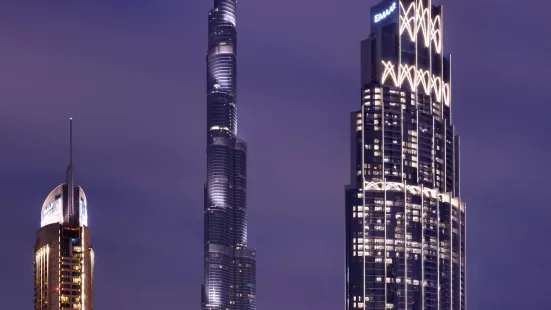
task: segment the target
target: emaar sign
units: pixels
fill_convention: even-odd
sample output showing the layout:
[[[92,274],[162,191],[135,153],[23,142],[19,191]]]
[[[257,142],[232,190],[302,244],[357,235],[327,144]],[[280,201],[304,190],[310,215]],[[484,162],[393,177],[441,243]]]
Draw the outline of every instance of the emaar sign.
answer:
[[[377,23],[383,20],[390,15],[396,10],[397,6],[396,2],[393,2],[390,6],[381,12],[374,15],[374,23]]]

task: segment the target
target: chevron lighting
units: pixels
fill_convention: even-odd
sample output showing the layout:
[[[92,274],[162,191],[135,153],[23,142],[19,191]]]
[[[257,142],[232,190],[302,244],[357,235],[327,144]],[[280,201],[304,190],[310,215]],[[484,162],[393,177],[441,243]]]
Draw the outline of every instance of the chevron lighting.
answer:
[[[412,42],[415,42],[419,34],[423,36],[425,48],[429,48],[432,42],[434,50],[439,54],[442,52],[442,34],[441,27],[442,25],[440,16],[436,16],[433,20],[431,17],[431,12],[429,8],[425,8],[422,1],[416,1],[405,7],[401,1],[400,4],[400,35],[407,31],[407,33]]]
[[[382,81],[383,85],[389,79],[393,82],[396,87],[401,87],[405,81],[408,83],[411,89],[416,91],[420,85],[426,94],[434,93],[437,102],[443,102],[448,106],[450,105],[450,88],[448,83],[443,83],[442,79],[438,76],[430,75],[430,72],[426,70],[418,69],[414,66],[410,66],[406,64],[401,64],[398,70],[395,69],[395,65],[390,61],[382,61],[383,68]]]
[[[406,6],[400,0],[399,7],[399,30],[400,36],[408,37],[413,43],[422,38],[425,48],[431,48],[438,54],[442,54],[442,21],[440,16],[436,16],[432,19],[430,7],[425,7],[422,1],[417,0]],[[450,87],[448,83],[444,83],[441,77],[435,76],[429,71],[417,68],[416,66],[404,64],[397,65],[390,61],[382,61],[383,68],[382,84],[390,80],[396,87],[400,87],[407,82],[412,90],[417,92],[420,87],[428,95],[433,94],[437,102],[444,102],[446,106],[450,106]]]

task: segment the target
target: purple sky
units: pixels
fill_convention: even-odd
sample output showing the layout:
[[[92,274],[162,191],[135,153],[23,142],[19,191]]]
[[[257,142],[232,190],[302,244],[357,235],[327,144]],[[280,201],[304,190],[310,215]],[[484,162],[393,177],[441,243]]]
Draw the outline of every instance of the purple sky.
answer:
[[[14,310],[32,309],[32,269],[34,237],[40,223],[40,208],[49,191],[63,181],[68,158],[68,117],[74,117],[76,180],[87,192],[91,230],[97,256],[95,309],[101,310],[199,309],[202,278],[202,237],[203,184],[206,179],[205,138],[206,106],[205,89],[205,59],[208,11],[212,6],[212,0],[107,0],[85,1],[63,0],[5,0],[0,3],[0,183],[4,221],[0,226],[0,308]],[[349,112],[359,108],[359,42],[369,34],[369,9],[376,0],[241,0],[238,13],[239,49],[239,133],[249,142],[249,243],[258,249],[258,308],[263,310],[298,309],[334,310],[343,308],[344,187],[348,182],[349,139],[348,128]],[[551,4],[543,0],[506,1],[498,0],[445,0],[445,50],[453,54],[453,115],[462,139],[462,195],[468,204],[468,309],[547,309],[550,303],[551,207],[548,197],[551,115],[550,87],[551,49],[548,21]]]

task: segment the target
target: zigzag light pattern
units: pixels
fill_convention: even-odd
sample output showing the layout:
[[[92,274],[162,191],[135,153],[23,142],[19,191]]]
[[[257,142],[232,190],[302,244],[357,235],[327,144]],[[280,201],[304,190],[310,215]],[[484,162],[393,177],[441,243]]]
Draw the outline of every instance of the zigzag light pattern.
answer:
[[[425,48],[431,48],[439,54],[442,54],[442,33],[441,29],[442,23],[440,16],[431,17],[431,11],[429,7],[425,8],[422,1],[415,0],[406,7],[400,0],[399,17],[400,21],[399,28],[400,35],[407,33],[406,37],[410,38],[412,42],[415,42],[419,36],[423,39]],[[441,77],[431,75],[430,71],[424,70],[405,64],[400,64],[397,69],[395,63],[382,61],[383,66],[382,83],[386,83],[389,78],[393,82],[396,87],[401,87],[404,82],[408,82],[410,87],[414,92],[421,86],[425,93],[429,95],[433,92],[438,103],[443,102],[450,107],[450,87],[448,83],[444,83]]]
[[[442,99],[448,107],[450,104],[450,87],[448,83],[443,83],[441,77],[430,75],[430,72],[426,70],[418,69],[414,66],[410,66],[406,64],[401,64],[398,70],[395,69],[395,64],[390,61],[382,61],[383,68],[382,81],[383,85],[390,78],[396,87],[401,87],[406,80],[412,90],[416,90],[421,85],[426,94],[434,93],[437,102],[442,102]]]
[[[431,17],[431,13],[430,8],[425,8],[422,1],[416,1],[412,3],[406,8],[400,0],[400,35],[407,31],[410,39],[414,42],[416,41],[419,34],[423,37],[425,47],[429,47],[432,42],[435,51],[439,54],[442,52],[442,34],[441,27],[442,25],[440,16],[436,16],[433,20]]]

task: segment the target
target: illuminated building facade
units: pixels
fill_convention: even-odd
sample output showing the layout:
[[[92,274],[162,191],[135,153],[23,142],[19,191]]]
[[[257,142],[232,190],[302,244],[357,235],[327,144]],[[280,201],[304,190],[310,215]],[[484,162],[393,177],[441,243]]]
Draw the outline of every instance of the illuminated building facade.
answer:
[[[41,227],[38,231],[34,250],[35,254],[34,267],[34,298],[35,310],[57,310],[70,309],[93,310],[93,279],[94,257],[88,225],[86,196],[82,188],[73,184],[73,168],[71,160],[67,170],[67,183],[57,186],[47,197],[42,207],[41,216]]]
[[[451,57],[443,54],[443,11],[441,6],[433,6],[430,0],[391,0],[382,2],[371,9],[371,35],[361,43],[361,109],[351,114],[351,182],[346,189],[346,298],[345,303],[346,309],[464,310],[466,306],[466,282],[465,205],[459,197],[459,139],[451,120]]]
[[[215,0],[213,9],[209,12],[208,25],[207,78],[207,178],[204,195],[204,283],[202,287],[202,309],[207,310],[252,310],[256,309],[256,251],[247,246],[247,223],[246,158],[247,150],[246,143],[238,137],[237,132],[236,94],[237,66],[236,0]]]

